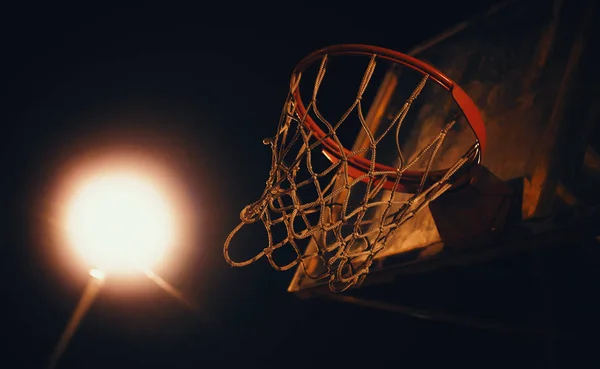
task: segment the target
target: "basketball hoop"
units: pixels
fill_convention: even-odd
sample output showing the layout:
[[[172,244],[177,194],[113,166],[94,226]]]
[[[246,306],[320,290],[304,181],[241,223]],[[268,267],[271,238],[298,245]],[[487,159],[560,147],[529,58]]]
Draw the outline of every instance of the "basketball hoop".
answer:
[[[383,250],[394,231],[441,194],[468,181],[471,168],[480,161],[486,142],[486,132],[479,110],[469,96],[453,81],[431,65],[405,54],[379,47],[363,45],[336,45],[319,50],[302,59],[292,73],[290,88],[275,137],[264,141],[272,149],[272,165],[264,192],[259,200],[245,207],[240,215],[241,223],[231,232],[224,245],[224,255],[230,265],[238,267],[246,266],[265,256],[274,269],[282,271],[300,265],[310,278],[326,279],[332,291],[343,291],[361,283],[367,274],[375,255]],[[394,114],[388,125],[378,132],[371,129],[363,113],[363,97],[379,61],[391,62],[395,67],[405,67],[420,74],[419,82],[403,105]],[[398,140],[400,129],[411,107],[429,80],[445,90],[459,109],[446,121],[438,134],[424,147],[407,160]],[[334,122],[325,118],[317,104],[317,97],[328,70],[329,59],[348,56],[362,56],[368,63],[352,105]],[[461,120],[465,120],[475,136],[475,142],[454,164],[444,169],[432,170],[432,165],[448,131]],[[268,233],[268,244],[263,250],[245,261],[237,262],[230,257],[230,244],[236,233],[245,225],[257,222],[259,219]],[[368,139],[368,144],[364,147],[351,150],[344,146],[339,136],[340,127],[348,123],[353,113],[361,131]],[[377,149],[383,139],[396,133],[396,156],[394,166],[377,162]],[[310,101],[302,98],[300,83],[307,69],[319,62],[319,67],[314,80]],[[282,265],[273,258],[274,251],[288,247],[293,250],[296,258]],[[313,163],[318,159],[312,155],[314,151],[320,151],[332,164],[321,170],[315,170]],[[422,160],[427,161],[423,170],[415,170],[416,163]],[[300,199],[308,193],[317,198],[306,203]],[[278,227],[285,228],[285,234],[278,238],[274,230]],[[318,272],[312,274],[308,272],[308,263],[317,263],[310,270]],[[365,216],[369,212],[378,214],[368,221]]]

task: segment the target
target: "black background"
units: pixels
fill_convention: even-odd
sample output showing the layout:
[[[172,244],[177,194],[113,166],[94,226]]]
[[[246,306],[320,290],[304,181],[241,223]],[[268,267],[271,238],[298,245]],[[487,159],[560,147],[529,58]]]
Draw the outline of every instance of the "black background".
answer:
[[[62,165],[91,147],[100,150],[112,141],[152,150],[158,147],[186,184],[185,188],[197,215],[197,231],[191,247],[184,248],[175,268],[162,270],[161,275],[201,307],[197,313],[190,311],[146,279],[128,283],[109,280],[59,363],[61,368],[179,368],[244,366],[249,367],[352,367],[382,364],[428,367],[435,365],[494,367],[535,367],[545,359],[540,341],[516,341],[511,337],[339,304],[301,300],[285,292],[293,273],[276,273],[265,262],[242,269],[231,269],[222,258],[222,244],[229,231],[237,224],[239,211],[261,193],[270,166],[269,151],[260,141],[273,134],[287,90],[289,74],[298,60],[315,49],[337,43],[368,43],[404,51],[493,3],[457,1],[441,3],[368,1],[360,3],[281,2],[270,5],[222,2],[179,4],[168,2],[134,5],[82,2],[62,5],[51,2],[16,5],[4,11],[2,56],[6,107],[3,125],[2,184],[4,197],[3,285],[4,319],[2,368],[40,368],[44,366],[80,296],[88,278],[84,269],[63,269],[67,263],[48,257],[48,248],[60,247],[47,240],[46,205],[52,202],[50,189]]]

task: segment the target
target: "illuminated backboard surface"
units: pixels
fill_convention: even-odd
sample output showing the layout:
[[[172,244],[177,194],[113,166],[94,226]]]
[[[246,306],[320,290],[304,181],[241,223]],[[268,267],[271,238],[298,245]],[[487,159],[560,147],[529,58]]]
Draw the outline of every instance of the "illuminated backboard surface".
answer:
[[[561,242],[570,237],[565,224],[573,225],[589,221],[588,212],[592,212],[600,197],[600,173],[598,109],[600,92],[598,82],[598,25],[594,1],[566,1],[531,0],[502,2],[484,14],[464,22],[412,50],[408,53],[435,66],[460,85],[473,99],[482,112],[488,134],[487,148],[481,164],[509,189],[510,204],[500,229],[489,229],[480,234],[461,223],[460,218],[477,216],[478,206],[494,199],[482,197],[470,204],[458,195],[446,194],[400,228],[377,258],[363,286],[388,281],[398,274],[425,271],[448,265],[467,264]],[[403,85],[402,70],[392,67],[380,81],[380,87],[368,114],[370,126],[384,126],[401,107],[415,84]],[[439,122],[433,118],[433,112],[446,110],[444,106],[434,106],[435,96],[424,92],[412,113],[417,123],[409,127],[403,143],[406,149],[422,146],[434,131],[439,133]],[[288,290],[304,297],[327,292],[326,283],[307,278],[301,270],[297,270]],[[453,160],[473,142],[472,133],[455,132],[442,148],[441,157]],[[360,146],[367,138],[359,135],[355,147]],[[396,150],[393,146],[384,147],[379,152]],[[442,159],[437,165],[447,167]]]

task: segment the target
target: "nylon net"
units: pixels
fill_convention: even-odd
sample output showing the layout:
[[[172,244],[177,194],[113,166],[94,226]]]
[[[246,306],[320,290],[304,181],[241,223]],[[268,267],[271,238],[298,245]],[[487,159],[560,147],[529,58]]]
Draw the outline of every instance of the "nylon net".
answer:
[[[326,281],[332,291],[339,292],[360,284],[368,274],[376,255],[382,251],[396,230],[437,197],[452,187],[455,174],[473,159],[477,146],[473,146],[433,181],[430,176],[433,163],[448,132],[457,122],[458,116],[449,118],[430,142],[409,157],[405,157],[399,140],[400,130],[411,107],[429,80],[430,75],[422,75],[406,100],[385,126],[374,131],[364,115],[363,97],[378,63],[377,54],[370,57],[353,101],[336,121],[326,119],[317,102],[321,85],[326,78],[329,56],[324,54],[318,67],[307,106],[298,101],[299,87],[304,73],[293,72],[289,91],[275,136],[263,142],[271,147],[272,165],[264,191],[257,201],[245,207],[240,214],[241,222],[229,235],[224,246],[224,255],[230,265],[238,267],[246,266],[264,257],[275,270],[284,271],[298,266],[302,268],[307,277]],[[243,261],[234,261],[230,254],[232,241],[242,228],[253,223],[262,224],[269,240],[262,250]],[[360,126],[358,135],[366,136],[366,144],[346,151],[340,137],[341,128],[351,120]],[[394,166],[382,170],[375,165],[378,154],[378,146],[385,137],[390,137],[394,144]],[[405,194],[397,191],[402,185],[403,175],[416,167],[418,162],[421,175],[412,194]],[[352,158],[369,158],[368,165],[357,172]],[[291,256],[282,262],[273,255],[283,249]],[[322,130],[320,135],[315,126]]]

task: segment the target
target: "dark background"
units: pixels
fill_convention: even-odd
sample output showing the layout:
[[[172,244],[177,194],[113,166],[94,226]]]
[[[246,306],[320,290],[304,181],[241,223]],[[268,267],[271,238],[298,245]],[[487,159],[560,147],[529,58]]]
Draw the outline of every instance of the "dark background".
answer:
[[[494,3],[458,1],[441,3],[417,2],[389,4],[370,0],[363,3],[282,2],[271,5],[216,3],[177,4],[168,2],[132,6],[82,2],[69,4],[29,3],[4,10],[3,52],[6,119],[3,124],[2,185],[5,232],[2,246],[4,319],[2,368],[43,368],[82,292],[88,278],[85,270],[66,267],[66,263],[50,256],[58,246],[49,241],[46,210],[52,202],[50,190],[64,163],[91,148],[99,150],[116,142],[159,152],[186,183],[185,191],[197,212],[197,233],[172,268],[160,271],[163,277],[201,307],[198,312],[190,311],[145,278],[134,282],[108,281],[58,365],[63,368],[178,368],[243,366],[248,367],[352,367],[382,364],[429,367],[435,365],[493,367],[537,367],[546,360],[543,342],[422,320],[342,304],[301,300],[285,292],[293,272],[276,273],[264,261],[243,269],[231,269],[222,258],[222,242],[238,221],[239,210],[261,194],[270,164],[269,150],[260,141],[273,134],[288,87],[289,74],[298,60],[315,49],[336,43],[367,43],[404,51]]]

